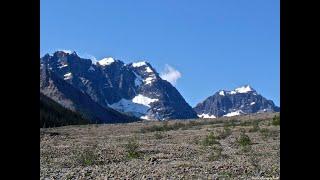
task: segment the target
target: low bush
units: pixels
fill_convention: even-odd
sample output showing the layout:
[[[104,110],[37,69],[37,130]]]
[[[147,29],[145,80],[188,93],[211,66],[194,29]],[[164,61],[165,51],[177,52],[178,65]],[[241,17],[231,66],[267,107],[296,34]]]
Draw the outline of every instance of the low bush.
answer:
[[[214,136],[213,132],[210,132],[209,135],[206,136],[201,142],[202,145],[205,146],[210,146],[215,144],[219,144],[219,142],[218,142],[216,137]]]
[[[128,140],[127,144],[124,145],[126,146],[124,146],[126,150],[127,154],[127,157],[130,159],[132,159],[140,157],[140,154],[138,150],[139,148],[139,142],[138,144],[137,140],[133,139],[129,139],[131,140]]]
[[[92,149],[85,149],[83,152],[79,153],[77,160],[79,164],[81,164],[83,166],[88,166],[93,165],[98,163],[97,158],[98,160],[98,157],[94,152]]]
[[[281,125],[280,124],[280,116],[274,116],[272,120],[272,125],[277,126]]]
[[[237,143],[241,146],[243,147],[248,146],[252,144],[250,137],[243,132],[241,132],[241,133],[238,139],[237,138]]]

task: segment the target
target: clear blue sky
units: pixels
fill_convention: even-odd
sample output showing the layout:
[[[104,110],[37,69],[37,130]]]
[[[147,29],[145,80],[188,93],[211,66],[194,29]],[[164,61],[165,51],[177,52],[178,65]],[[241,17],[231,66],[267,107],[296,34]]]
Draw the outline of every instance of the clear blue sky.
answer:
[[[280,105],[280,6],[279,0],[161,0],[154,1],[144,0],[41,0],[40,31],[40,43],[41,48],[40,55],[59,49],[67,49],[76,50],[80,55],[87,56],[92,55],[99,59],[108,56],[112,56],[127,63],[140,60],[148,60],[160,74],[166,63],[178,70],[182,76],[177,82],[176,87],[185,98],[188,103],[193,106],[220,89],[231,90],[241,85],[249,84],[265,97],[274,101],[276,105]]]

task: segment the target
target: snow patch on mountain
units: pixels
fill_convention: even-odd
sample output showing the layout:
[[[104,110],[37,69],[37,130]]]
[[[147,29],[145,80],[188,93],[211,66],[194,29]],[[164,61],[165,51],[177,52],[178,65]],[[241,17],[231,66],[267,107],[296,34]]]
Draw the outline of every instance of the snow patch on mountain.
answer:
[[[201,118],[217,118],[213,115],[211,115],[203,113],[204,114],[199,114],[198,117]]]
[[[227,94],[237,94],[237,92],[235,91],[231,91]]]
[[[133,68],[134,67],[138,67],[145,66],[147,65],[145,61],[140,61],[142,62],[138,62],[132,63]]]
[[[150,116],[146,115],[142,116],[140,116],[141,119],[148,120],[153,120]]]
[[[224,91],[220,91],[219,94],[219,95],[224,96],[225,96],[225,92]]]
[[[150,109],[150,105],[153,101],[154,102],[158,101],[158,99],[152,99],[142,95],[140,94],[136,96],[131,100],[123,99],[123,98],[119,101],[108,106],[114,109],[122,112],[129,113],[137,117],[142,117],[145,119],[152,119],[146,115],[149,109]]]
[[[151,107],[145,106],[145,105],[132,102],[132,100],[122,99],[116,103],[114,103],[108,106],[110,107],[121,112],[129,113],[133,114],[133,115],[138,117],[146,114],[148,110]]]
[[[103,60],[98,61],[99,64],[103,66],[106,66],[111,64],[116,61],[113,59],[115,58],[109,57],[105,58],[101,59]]]
[[[231,112],[227,114],[223,115],[226,117],[238,116],[239,115],[244,114],[243,111],[239,110],[233,112]]]
[[[158,101],[158,99],[152,99],[148,97],[144,96],[140,94],[136,96],[132,99],[132,102],[139,104],[146,105],[144,106],[150,107],[150,103]]]
[[[151,84],[155,79],[155,77],[149,77],[144,80],[145,84]]]
[[[250,105],[254,105],[255,103],[256,102],[251,102]]]
[[[231,91],[227,91],[221,90],[219,93],[219,95],[224,96],[227,94],[231,94],[232,95],[240,93],[246,93],[254,91],[256,91],[248,85],[244,85],[246,86],[242,86],[235,89]],[[257,94],[255,93],[254,93],[255,95]]]
[[[248,85],[244,86],[243,86],[235,89],[234,91],[238,93],[247,93],[253,91],[255,91]]]
[[[153,72],[151,68],[147,66],[145,69],[146,69],[146,72],[150,73],[154,73]]]
[[[72,73],[69,72],[69,73],[64,74],[64,80],[67,80],[72,78]]]
[[[68,64],[62,64],[62,65],[58,67],[60,69],[68,66]]]

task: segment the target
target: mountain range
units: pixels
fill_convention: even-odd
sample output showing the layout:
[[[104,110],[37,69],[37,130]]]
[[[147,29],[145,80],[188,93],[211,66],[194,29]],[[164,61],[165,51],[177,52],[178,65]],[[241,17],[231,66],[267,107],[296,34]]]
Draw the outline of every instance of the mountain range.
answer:
[[[52,54],[47,54],[40,58],[40,92],[45,96],[51,99],[66,108],[80,113],[83,117],[95,123],[118,123],[139,121],[140,119],[151,120],[186,119],[205,118],[211,118],[263,112],[276,112],[280,110],[272,101],[266,99],[249,86],[239,87],[232,91],[221,90],[216,93],[197,105],[193,108],[189,105],[175,87],[167,81],[161,78],[156,70],[148,62],[144,61],[135,62],[126,64],[122,61],[111,57],[107,57],[97,61],[79,57],[76,52],[62,51],[57,51]]]

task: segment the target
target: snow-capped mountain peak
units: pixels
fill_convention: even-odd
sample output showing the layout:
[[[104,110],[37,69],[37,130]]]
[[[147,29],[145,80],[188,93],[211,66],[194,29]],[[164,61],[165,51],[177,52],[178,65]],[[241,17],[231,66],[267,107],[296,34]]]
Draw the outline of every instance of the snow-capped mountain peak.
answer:
[[[99,65],[104,66],[110,65],[111,64],[115,62],[115,59],[111,57],[108,57],[104,58],[98,61]]]
[[[219,90],[218,94],[221,96],[231,95],[242,93],[257,92],[249,85],[245,85],[240,87],[239,87],[231,91],[223,90]]]
[[[131,62],[131,66],[135,68],[141,69],[144,68],[144,71],[147,73],[154,73],[154,71],[149,63],[145,61],[141,61],[132,63]]]
[[[188,104],[177,90],[171,84],[164,80],[162,80],[156,70],[147,61],[140,61],[126,64],[120,60],[110,57],[103,58],[95,63],[92,59],[88,59],[62,52],[57,52],[52,56],[45,56],[40,59],[40,69],[42,69],[40,77],[45,77],[48,69],[50,72],[49,76],[55,76],[65,83],[69,84],[77,90],[86,94],[92,101],[105,108],[112,108],[123,113],[145,119],[155,119],[159,120],[170,119],[184,119],[197,118],[197,114]],[[51,91],[50,87],[43,84],[42,91]]]
[[[281,109],[275,105],[272,101],[265,98],[261,95],[256,92],[252,87],[248,85],[244,85],[235,89],[231,91],[224,90],[220,90],[200,103],[195,106],[194,109],[197,113],[199,117],[205,118],[213,115],[216,117],[220,117],[224,116],[228,117],[246,114],[264,112],[277,112]]]
[[[138,61],[140,62],[136,62],[132,63],[132,66],[135,67],[148,66],[146,62],[147,61]]]
[[[224,90],[220,90],[219,93],[219,95],[224,96],[225,96],[225,91]]]
[[[247,93],[252,91],[256,91],[251,87],[252,86],[247,85],[239,87],[234,90],[236,93]]]

